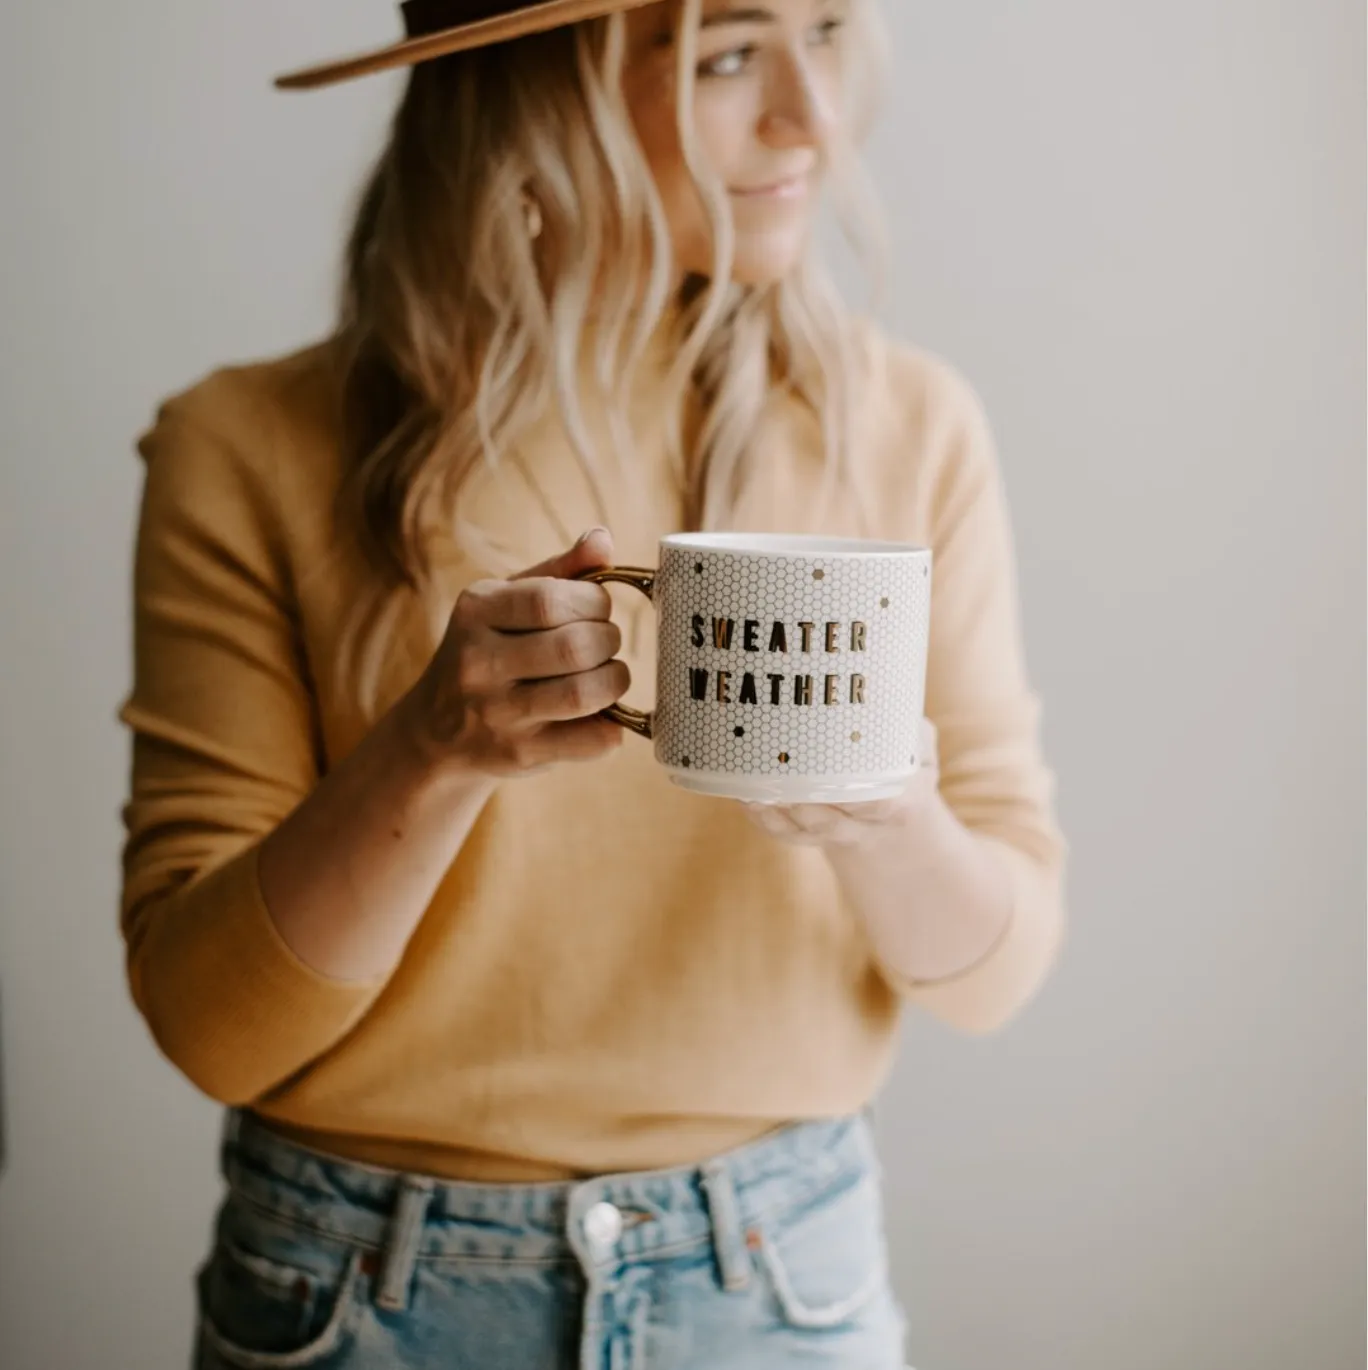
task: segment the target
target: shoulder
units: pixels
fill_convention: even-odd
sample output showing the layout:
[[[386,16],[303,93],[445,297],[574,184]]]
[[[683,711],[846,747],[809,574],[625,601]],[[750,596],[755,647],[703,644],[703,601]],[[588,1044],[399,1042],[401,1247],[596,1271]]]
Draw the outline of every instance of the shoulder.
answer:
[[[855,441],[857,463],[879,502],[873,507],[899,511],[915,523],[918,536],[925,536],[957,493],[997,480],[997,455],[992,429],[980,391],[957,364],[932,350],[897,339],[870,321],[858,320],[853,334],[858,396]]]
[[[211,503],[224,524],[243,518],[298,550],[311,550],[326,536],[342,464],[334,346],[326,341],[285,356],[220,367],[159,403],[153,421],[136,444],[148,468],[143,506]]]
[[[336,457],[339,433],[333,344],[326,342],[281,357],[219,367],[158,404],[153,424],[139,441],[139,449],[148,461],[187,442],[214,447],[245,472],[263,476],[313,464],[326,467],[328,456]]]
[[[885,421],[906,428],[929,429],[941,437],[987,426],[986,411],[978,389],[959,366],[941,354],[892,336],[870,320],[858,319],[854,327],[856,366],[864,385],[864,396]]]

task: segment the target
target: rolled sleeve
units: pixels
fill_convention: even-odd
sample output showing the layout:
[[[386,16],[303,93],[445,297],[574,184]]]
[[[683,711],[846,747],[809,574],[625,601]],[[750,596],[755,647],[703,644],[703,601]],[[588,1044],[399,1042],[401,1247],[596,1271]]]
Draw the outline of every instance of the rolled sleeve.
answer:
[[[317,784],[320,766],[317,722],[292,598],[287,558],[274,521],[273,492],[261,451],[249,454],[198,422],[194,392],[166,405],[139,446],[146,465],[135,568],[134,685],[120,716],[133,735],[131,791],[126,809],[122,919],[131,992],[165,1055],[202,1090],[227,1104],[255,1101],[339,1042],[372,1001],[379,986],[330,982],[299,961],[279,935],[262,898],[257,872],[258,845]],[[223,412],[227,396],[216,394],[214,409]],[[221,390],[228,382],[215,378],[204,385]]]

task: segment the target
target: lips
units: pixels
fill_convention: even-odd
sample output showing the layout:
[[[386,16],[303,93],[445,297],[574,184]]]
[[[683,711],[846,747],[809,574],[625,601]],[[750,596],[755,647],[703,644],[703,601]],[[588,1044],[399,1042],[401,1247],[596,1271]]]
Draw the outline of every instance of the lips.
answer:
[[[793,176],[755,187],[744,187],[732,188],[730,193],[735,197],[747,200],[767,200],[776,201],[800,199],[807,195],[811,184],[811,173],[802,173]]]

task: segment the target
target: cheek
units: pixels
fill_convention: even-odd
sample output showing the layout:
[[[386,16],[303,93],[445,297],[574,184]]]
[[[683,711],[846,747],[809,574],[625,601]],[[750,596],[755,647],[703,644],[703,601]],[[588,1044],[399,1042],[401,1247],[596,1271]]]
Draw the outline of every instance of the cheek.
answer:
[[[694,129],[699,154],[705,164],[726,185],[744,184],[755,160],[763,161],[753,132],[759,117],[750,87],[739,82],[729,84],[724,82],[716,86],[700,86],[694,114]]]
[[[844,74],[837,54],[830,52],[823,61],[817,64],[814,73],[814,87],[816,96],[822,107],[828,126],[828,137],[836,142],[849,131],[849,93],[846,87]]]
[[[644,93],[633,109],[637,134],[665,213],[676,263],[682,271],[706,275],[713,271],[714,253],[710,219],[685,162],[678,135],[672,97],[659,91]],[[740,284],[767,284],[787,274],[799,263],[806,246],[813,206],[772,206],[734,199],[730,205],[735,231],[734,279]],[[700,93],[695,109],[695,127],[699,155],[725,185],[744,185],[756,175],[753,141],[749,135],[757,117],[738,85]]]
[[[771,154],[759,148],[751,132],[758,117],[746,85],[738,83],[699,91],[694,124],[698,155],[724,188],[749,185],[769,163]],[[727,208],[732,217],[735,247],[732,276],[740,284],[765,284],[789,272],[801,256],[806,242],[808,215],[805,210],[738,199],[728,199]],[[676,143],[674,158],[656,171],[657,185],[661,187],[677,259],[684,270],[704,275],[712,274],[715,260],[711,220]]]

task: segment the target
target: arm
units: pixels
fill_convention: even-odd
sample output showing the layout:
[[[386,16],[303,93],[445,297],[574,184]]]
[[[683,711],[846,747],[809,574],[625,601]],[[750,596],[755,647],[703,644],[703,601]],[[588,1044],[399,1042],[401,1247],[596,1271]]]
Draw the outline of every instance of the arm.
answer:
[[[622,731],[595,715],[626,691],[626,666],[613,660],[622,639],[610,620],[611,600],[600,586],[571,583],[578,573],[612,563],[612,539],[597,529],[566,553],[526,572],[515,583],[483,582],[464,591],[430,668],[365,739],[264,842],[260,852],[263,898],[285,942],[308,964],[337,981],[383,983],[396,968],[409,940],[502,775],[513,776],[565,761],[594,759],[622,744]]]
[[[132,795],[127,807],[123,917],[131,992],[165,1054],[208,1095],[233,1104],[257,1100],[340,1041],[378,997],[444,874],[476,820],[498,776],[617,745],[617,730],[591,719],[543,728],[531,708],[513,708],[499,653],[516,647],[525,666],[539,643],[563,649],[565,632],[587,633],[590,656],[616,652],[616,630],[604,621],[511,637],[484,621],[505,611],[514,586],[473,587],[430,669],[345,761],[323,776],[314,701],[308,687],[270,482],[242,455],[186,417],[182,401],[170,407],[141,446],[147,461],[136,570],[135,687],[122,715],[134,733]],[[528,580],[514,606],[560,604],[571,618],[607,617],[608,597],[597,587],[576,585],[548,600],[547,580]],[[585,671],[579,687],[594,710],[626,688],[616,671]],[[485,666],[483,686],[473,692],[454,689],[473,664]],[[612,548],[597,544],[570,555],[589,566]],[[494,729],[486,725],[495,705],[505,712]]]
[[[770,830],[794,840],[818,842],[826,848],[843,893],[865,927],[884,975],[912,1001],[966,1033],[986,1033],[1003,1025],[1033,997],[1054,962],[1063,933],[1062,876],[1065,848],[1053,814],[1053,780],[1039,752],[1037,702],[1027,680],[1019,622],[1012,536],[991,433],[977,399],[962,381],[953,386],[961,415],[943,457],[931,516],[935,555],[927,702],[940,768],[923,772],[900,800],[883,805],[756,815]]]
[[[250,1102],[337,1042],[375,999],[380,983],[337,983],[307,964],[288,946],[266,908],[260,881],[260,844],[319,783],[318,729],[290,604],[288,567],[269,533],[276,519],[268,483],[238,453],[192,421],[187,400],[168,405],[140,446],[146,463],[135,570],[135,684],[121,716],[133,732],[131,796],[127,806],[122,915],[131,992],[164,1053],[205,1092],[227,1103]]]

